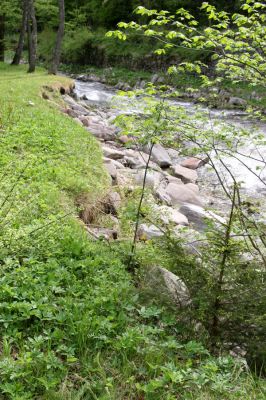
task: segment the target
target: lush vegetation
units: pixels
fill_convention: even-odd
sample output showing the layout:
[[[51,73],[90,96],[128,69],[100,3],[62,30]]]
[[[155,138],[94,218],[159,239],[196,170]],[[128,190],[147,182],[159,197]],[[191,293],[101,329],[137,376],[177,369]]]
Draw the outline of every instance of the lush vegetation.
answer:
[[[1,398],[6,399],[139,399],[144,397],[148,399],[175,398],[177,391],[182,399],[243,398],[264,399],[262,383],[246,373],[243,365],[226,356],[213,358],[201,344],[189,339],[181,325],[177,330],[177,315],[171,310],[145,302],[126,271],[124,255],[126,249],[116,247],[111,249],[103,243],[90,242],[84,229],[75,219],[77,197],[86,193],[91,202],[93,194],[100,194],[106,185],[97,143],[89,134],[57,110],[58,99],[57,90],[70,84],[66,79],[48,77],[39,69],[33,79],[26,75],[24,67],[8,67],[1,64],[1,169],[5,171],[1,181],[1,329],[0,385]],[[50,94],[50,102],[41,98],[43,90]]]
[[[137,151],[145,148],[148,155],[140,188],[120,187],[121,203],[114,219],[109,208],[102,214],[110,188],[110,177],[104,167],[100,145],[87,129],[71,119],[61,96],[71,90],[73,82],[65,77],[49,76],[44,68],[38,67],[34,74],[27,74],[27,65],[8,65],[0,62],[0,163],[1,175],[0,206],[0,400],[54,399],[147,400],[265,399],[266,326],[265,313],[266,300],[265,279],[266,252],[264,205],[245,197],[237,180],[224,161],[224,156],[238,157],[249,138],[247,130],[225,126],[217,130],[208,111],[196,110],[193,116],[178,104],[168,102],[170,97],[178,97],[181,91],[200,92],[199,102],[215,105],[223,90],[238,94],[251,117],[263,120],[265,80],[265,4],[251,0],[226,2],[214,0],[199,7],[192,1],[157,0],[153,1],[89,0],[61,1],[61,40],[65,31],[61,57],[65,71],[98,75],[112,85],[125,81],[133,88],[137,82],[145,81],[147,86],[123,93],[137,110],[141,98],[142,113],[121,115],[115,121],[122,134],[134,139]],[[207,161],[219,180],[225,207],[223,220],[205,221],[204,232],[181,228],[177,234],[176,225],[167,224],[154,211],[151,202],[152,195],[146,181],[153,149],[158,144],[169,147],[181,156],[199,156]],[[20,13],[28,5],[23,41],[28,36],[31,46],[22,43],[21,49],[32,58],[38,26],[38,62],[46,68],[51,62],[58,23],[58,6],[55,0],[4,1],[0,23],[0,57],[5,43],[6,61],[11,60],[22,31]],[[188,289],[190,303],[179,305],[151,282],[158,266],[173,272]],[[121,240],[109,241],[97,236],[92,240],[84,216],[87,212],[97,224],[119,224]],[[137,234],[141,222],[154,224],[164,235],[158,240],[150,240]],[[252,138],[255,146],[265,146],[265,137],[254,132]],[[228,173],[230,182],[216,166],[218,161]],[[265,184],[260,168],[252,176]],[[156,70],[156,84],[148,83]],[[57,58],[61,52],[61,43],[57,50]]]

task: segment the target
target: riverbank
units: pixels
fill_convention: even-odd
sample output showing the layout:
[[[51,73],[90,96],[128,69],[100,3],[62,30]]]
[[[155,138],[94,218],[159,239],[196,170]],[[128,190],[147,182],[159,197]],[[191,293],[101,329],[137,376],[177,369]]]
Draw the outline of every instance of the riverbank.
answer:
[[[158,287],[148,293],[127,270],[130,243],[92,239],[84,223],[84,210],[89,221],[99,212],[102,196],[109,188],[110,180],[104,168],[100,146],[89,130],[73,119],[74,113],[66,113],[67,104],[62,101],[61,94],[66,96],[73,83],[67,78],[48,76],[44,70],[38,69],[34,75],[27,74],[25,66],[15,67],[0,64],[1,199],[0,218],[1,229],[0,242],[1,281],[0,374],[0,394],[7,400],[22,399],[63,400],[75,398],[116,400],[149,398],[154,400],[179,396],[181,400],[225,399],[236,400],[240,397],[261,400],[265,398],[265,381],[252,375],[246,368],[244,360],[236,354],[213,357],[201,343],[206,337],[182,322],[180,309],[161,304],[158,298]],[[153,250],[152,244],[145,243],[141,246],[138,262],[145,271],[153,266],[153,260],[170,265],[171,257]],[[132,202],[128,202],[128,220],[135,212]]]

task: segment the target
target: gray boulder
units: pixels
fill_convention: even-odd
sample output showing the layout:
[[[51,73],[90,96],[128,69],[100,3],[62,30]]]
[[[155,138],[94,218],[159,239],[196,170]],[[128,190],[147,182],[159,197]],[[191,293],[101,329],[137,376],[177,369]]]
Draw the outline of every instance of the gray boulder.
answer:
[[[228,103],[230,105],[238,107],[242,107],[241,108],[246,106],[247,105],[247,101],[241,98],[237,97],[230,97]]]
[[[164,233],[158,228],[154,225],[141,224],[139,227],[137,234],[137,235],[139,239],[144,241],[149,240],[156,238],[158,238],[164,236]]]
[[[189,306],[191,303],[191,299],[189,291],[186,285],[178,276],[171,272],[166,269],[159,266],[154,266],[147,272],[144,278],[144,285],[148,291],[158,299],[158,296],[163,300],[177,307],[181,308]]]
[[[207,225],[207,221],[213,221],[220,224],[224,224],[226,222],[223,218],[216,214],[210,211],[205,210],[203,207],[197,205],[189,204],[184,204],[180,207],[179,211],[187,217],[189,222],[193,224],[198,231],[202,231],[206,229]]]
[[[172,163],[171,159],[168,153],[165,148],[161,145],[159,144],[155,144],[152,150],[151,159],[161,167],[165,168],[170,166]],[[149,148],[148,145],[145,149],[148,154],[149,152]]]

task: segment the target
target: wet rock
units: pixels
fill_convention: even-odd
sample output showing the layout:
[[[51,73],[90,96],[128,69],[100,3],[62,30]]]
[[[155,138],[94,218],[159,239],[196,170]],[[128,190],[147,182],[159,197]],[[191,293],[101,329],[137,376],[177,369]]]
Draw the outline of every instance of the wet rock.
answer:
[[[185,185],[178,185],[174,183],[170,183],[166,188],[164,192],[167,198],[170,198],[170,205],[174,206],[179,205],[185,203],[189,203],[201,206],[203,205],[202,201],[198,195],[193,191]]]
[[[171,169],[174,176],[181,179],[184,183],[194,183],[197,181],[198,177],[197,172],[188,168],[178,165],[176,165],[171,168]]]
[[[202,159],[192,157],[192,158],[187,159],[181,162],[181,166],[190,169],[195,170],[206,164],[208,162],[208,158]]]
[[[139,227],[137,234],[139,240],[144,240],[142,241],[150,240],[156,238],[162,237],[164,234],[161,230],[154,225],[141,224]]]
[[[156,296],[156,298],[160,297],[163,301],[167,301],[181,308],[189,306],[191,303],[191,299],[189,291],[186,285],[178,276],[171,272],[166,269],[159,266],[154,266],[145,274],[144,281],[144,286]]]

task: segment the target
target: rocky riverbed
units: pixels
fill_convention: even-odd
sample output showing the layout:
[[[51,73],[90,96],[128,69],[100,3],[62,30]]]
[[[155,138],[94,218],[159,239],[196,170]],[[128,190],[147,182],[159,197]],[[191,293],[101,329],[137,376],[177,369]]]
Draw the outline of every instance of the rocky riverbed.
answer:
[[[207,158],[193,157],[184,158],[174,149],[165,148],[157,143],[152,151],[146,179],[146,185],[150,190],[152,194],[149,199],[149,205],[160,218],[163,224],[174,226],[178,232],[180,226],[187,226],[199,231],[204,230],[204,219],[211,219],[222,225],[226,216],[227,200],[222,192],[217,177],[209,167]],[[122,113],[137,112],[125,104],[126,98],[121,99],[121,109],[119,109],[119,101],[113,108],[112,101],[117,93],[115,89],[99,82],[82,80],[75,81],[75,89],[71,96],[64,94],[65,107],[64,112],[89,131],[98,139],[102,146],[104,163],[109,174],[114,189],[112,201],[114,208],[120,207],[121,200],[116,188],[122,187],[131,189],[135,187],[142,186],[149,150],[141,148],[127,136],[121,136],[118,129],[114,123],[115,118]],[[259,150],[251,143],[247,143],[247,147],[243,150],[246,154],[234,158],[224,155],[223,160],[225,164],[229,166],[238,180],[243,182],[242,185],[247,194],[263,201],[265,193],[265,180],[264,169],[262,169],[259,180],[254,176],[257,164],[265,168],[264,160],[265,148]],[[217,111],[211,111],[212,117],[240,127],[244,126],[248,129],[259,129],[266,132],[266,127],[262,124],[258,127],[252,122],[246,119],[246,114],[242,111]],[[151,223],[139,225],[139,237],[149,239],[161,236],[163,232],[156,226]],[[193,114],[194,104],[189,102],[177,102]],[[254,160],[255,156],[260,158],[260,162]],[[252,158],[246,158],[247,153]]]

